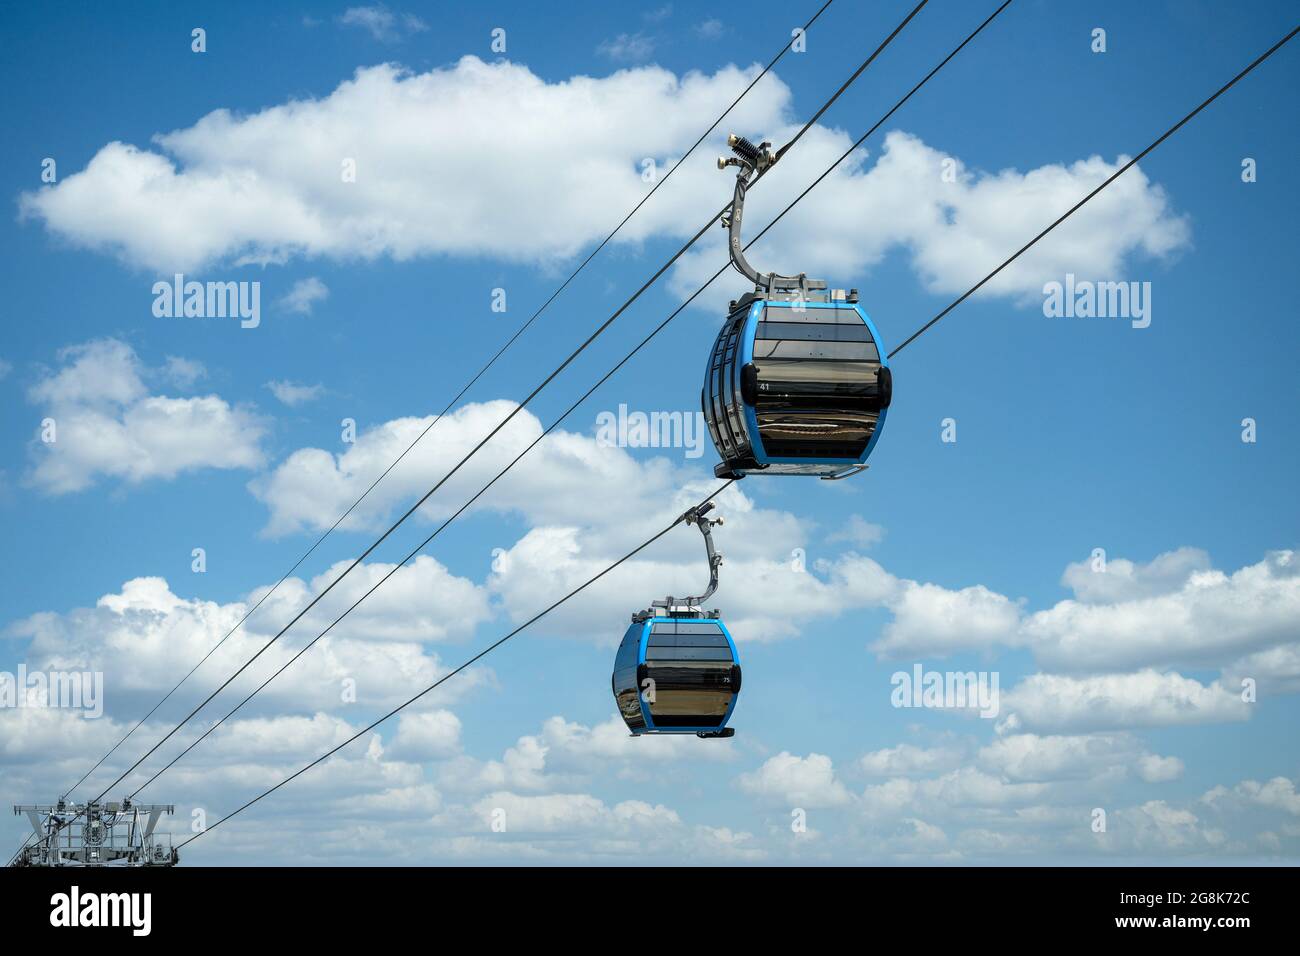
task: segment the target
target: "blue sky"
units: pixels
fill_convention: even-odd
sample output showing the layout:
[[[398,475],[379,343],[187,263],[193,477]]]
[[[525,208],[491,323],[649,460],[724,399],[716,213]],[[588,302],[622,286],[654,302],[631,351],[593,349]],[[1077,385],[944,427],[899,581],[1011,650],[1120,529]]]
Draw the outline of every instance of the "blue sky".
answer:
[[[608,673],[629,612],[704,575],[695,532],[681,529],[632,569],[515,640],[411,716],[191,847],[195,864],[297,859],[271,833],[324,832],[310,862],[557,861],[980,862],[1294,859],[1300,847],[1297,546],[1294,285],[1297,134],[1289,101],[1300,67],[1290,44],[1140,164],[987,293],[968,301],[895,360],[896,399],[868,473],[849,482],[748,478],[720,501],[724,584],[716,597],[740,643],[746,676],[733,742],[628,740],[614,720]],[[0,512],[4,516],[1,668],[102,670],[105,717],[28,707],[2,710],[4,799],[51,800],[95,761],[276,580],[642,196],[642,159],[667,169],[811,12],[761,2],[741,16],[684,4],[631,10],[586,3],[560,19],[530,4],[425,5],[266,11],[251,4],[6,9],[2,43],[8,84],[0,172],[12,205],[0,233],[8,316],[0,343]],[[1248,14],[1209,3],[1065,5],[1018,0],[756,248],[750,258],[858,288],[887,345],[899,342],[1295,25],[1293,4],[1254,4]],[[604,448],[594,440],[600,411],[693,411],[720,309],[743,281],[729,274],[574,415],[360,619],[323,643],[142,796],[178,804],[177,832],[198,807],[213,820],[339,741],[638,542],[712,486],[713,450]],[[355,557],[728,199],[730,179],[711,167],[729,129],[782,144],[911,8],[836,0],[809,33],[807,53],[789,54],[390,478],[358,521],[338,531],[126,748],[133,760],[299,608],[336,563]],[[752,236],[994,8],[933,0],[752,196],[745,221]],[[496,471],[531,428],[544,427],[724,261],[717,229],[516,419],[520,423],[373,556],[395,562]],[[918,664],[936,671],[997,671],[1004,700],[998,720],[891,706],[890,675]],[[261,282],[261,322],[154,316],[152,285],[180,270],[193,280]],[[1150,284],[1151,320],[1045,317],[1042,285],[1066,276]],[[329,622],[309,617],[281,642],[291,654]],[[211,721],[235,703],[242,681],[200,716]],[[279,647],[245,678],[260,681],[284,660]],[[501,834],[486,823],[498,806],[515,822]],[[790,832],[793,809],[808,811],[808,833]],[[45,417],[61,426],[53,445],[39,440]],[[1108,810],[1107,832],[1091,831],[1093,808]],[[193,27],[206,29],[207,52],[191,52]]]

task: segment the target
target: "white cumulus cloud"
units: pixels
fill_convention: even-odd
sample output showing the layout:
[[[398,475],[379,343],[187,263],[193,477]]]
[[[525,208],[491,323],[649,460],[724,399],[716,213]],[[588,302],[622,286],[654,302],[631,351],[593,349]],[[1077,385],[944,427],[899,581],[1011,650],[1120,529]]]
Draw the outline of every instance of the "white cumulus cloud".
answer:
[[[266,426],[255,413],[229,404],[217,395],[181,398],[150,394],[144,379],[147,371],[130,345],[112,339],[89,342],[60,351],[61,368],[48,374],[28,390],[28,397],[53,424],[53,441],[33,441],[34,464],[28,480],[45,493],[60,494],[86,489],[101,477],[119,478],[133,484],[205,468],[241,469],[258,467],[263,462],[262,442]],[[160,374],[167,378],[194,381],[202,367],[173,358]]]
[[[792,807],[814,808],[841,805],[851,801],[852,795],[837,778],[830,756],[814,753],[802,757],[783,751],[765,761],[757,770],[740,775],[736,783],[744,791],[767,800],[776,801]]]
[[[155,137],[155,150],[113,141],[100,149],[85,169],[21,198],[22,215],[38,218],[54,233],[85,246],[113,251],[132,264],[162,271],[191,271],[218,261],[278,262],[297,255],[347,260],[439,254],[496,255],[519,262],[570,256],[612,228],[611,210],[631,208],[646,192],[641,163],[646,157],[669,166],[739,93],[757,70],[726,67],[711,75],[644,68],[550,83],[508,60],[490,64],[468,55],[453,66],[416,74],[390,64],[364,68],[323,98],[296,100],[245,116],[218,109],[192,126]],[[694,231],[702,209],[720,207],[724,192],[706,154],[676,176],[664,202],[650,203],[620,234],[624,241]],[[742,130],[772,124],[789,103],[789,89],[769,74],[730,118]],[[356,181],[343,181],[344,161],[353,160]]]
[[[281,403],[291,407],[295,407],[317,399],[324,393],[324,386],[319,384],[309,385],[304,385],[282,380],[272,380],[265,385]]]
[[[1300,638],[1300,560],[1293,551],[1279,551],[1230,574],[1208,568],[1208,559],[1199,552],[1186,549],[1159,557],[1149,565],[1139,568],[1125,562],[1111,562],[1101,578],[1108,578],[1113,567],[1117,576],[1113,583],[1097,584],[1076,564],[1066,570],[1066,580],[1086,599],[1062,602],[1027,618],[1023,629],[1033,643],[1035,656],[1046,666],[1056,669],[1093,670],[1226,663],[1229,659]]]
[[[339,23],[345,26],[361,28],[370,33],[373,38],[382,42],[393,42],[413,33],[422,32],[429,30],[428,25],[416,15],[392,10],[383,3],[373,5],[350,7],[339,18]]]
[[[114,253],[130,264],[163,272],[192,271],[217,262],[283,262],[296,257],[325,257],[339,261],[436,255],[493,256],[516,262],[553,263],[589,246],[645,195],[644,162],[668,170],[758,71],[755,66],[681,75],[650,65],[548,83],[522,65],[465,57],[453,66],[415,74],[392,64],[364,68],[324,97],[289,101],[246,116],[217,109],[189,127],[156,136],[150,148],[114,141],[103,146],[84,169],[20,198],[20,213],[73,243]],[[905,132],[893,131],[874,154],[861,149],[812,191],[750,254],[759,267],[812,274],[854,286],[892,250],[904,251],[927,289],[944,293],[963,291],[1117,169],[1125,157],[1070,157],[1030,170],[971,171],[958,158]],[[1135,167],[984,288],[986,293],[1033,299],[1046,281],[1064,277],[1127,279],[1133,259],[1166,258],[1188,245],[1190,229],[1158,185]],[[770,73],[738,105],[713,137],[620,233],[619,243],[689,235],[730,196],[730,182],[710,162],[728,129],[781,144],[800,127],[788,86]],[[815,126],[750,195],[746,218],[751,236],[837,159],[858,133]],[[723,231],[714,230],[674,268],[671,289],[690,292],[726,261]],[[631,61],[651,54],[650,38],[628,33],[606,44],[608,56]],[[357,22],[382,31],[393,16],[366,10]],[[699,303],[710,306],[734,293],[721,285]]]
[[[329,296],[329,289],[323,281],[315,276],[296,281],[288,293],[280,300],[282,306],[292,312],[305,315],[310,314],[317,303],[325,301]]]
[[[1006,729],[1074,733],[1248,720],[1251,707],[1235,693],[1217,683],[1205,685],[1174,672],[1164,673],[1148,669],[1136,672],[1079,677],[1048,674],[1032,674],[1002,694],[1002,713],[1006,715],[1000,726]]]

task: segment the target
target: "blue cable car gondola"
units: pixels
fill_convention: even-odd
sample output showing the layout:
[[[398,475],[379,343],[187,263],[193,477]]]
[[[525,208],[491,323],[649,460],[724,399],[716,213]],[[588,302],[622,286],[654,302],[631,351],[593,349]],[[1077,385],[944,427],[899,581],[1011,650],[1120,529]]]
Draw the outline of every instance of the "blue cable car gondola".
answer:
[[[703,517],[715,506],[711,502],[687,512],[682,519],[698,526],[704,536],[710,565],[710,585],[702,596],[652,602],[651,609],[635,613],[617,652],[611,686],[619,712],[633,735],[694,733],[701,737],[731,737],[735,730],[726,726],[734,710],[741,683],[741,670],[736,645],[717,610],[705,611],[701,606],[716,591],[721,557],[713,548],[711,528],[723,520]]]
[[[722,222],[728,228],[731,264],[755,284],[754,291],[733,302],[709,358],[701,401],[711,437],[722,459],[714,469],[719,477],[734,478],[750,474],[787,474],[842,478],[862,470],[878,439],[892,396],[892,376],[876,327],[858,302],[857,290],[828,290],[825,281],[799,276],[761,275],[746,261],[740,239],[745,193],[755,177],[776,161],[765,142],[758,147],[734,134],[728,141],[738,156],[719,160],[719,167],[740,166],[730,213]]]

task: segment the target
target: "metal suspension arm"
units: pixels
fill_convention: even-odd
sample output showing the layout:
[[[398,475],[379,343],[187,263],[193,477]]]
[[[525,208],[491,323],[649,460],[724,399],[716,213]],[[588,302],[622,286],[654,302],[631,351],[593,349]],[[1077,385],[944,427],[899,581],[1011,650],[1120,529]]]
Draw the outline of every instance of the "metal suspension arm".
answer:
[[[708,519],[706,514],[716,507],[712,500],[698,507],[688,510],[681,518],[688,524],[694,524],[701,532],[704,539],[709,566],[710,579],[708,587],[702,595],[683,598],[679,603],[689,606],[702,606],[716,591],[719,584],[719,569],[723,560],[722,555],[715,550],[711,532],[714,525],[724,524],[724,518]],[[677,600],[669,597],[668,601],[671,605]]]
[[[773,273],[762,275],[746,260],[741,235],[745,197],[748,187],[772,165],[776,162],[779,155],[771,152],[770,143],[764,142],[757,146],[748,140],[733,133],[728,136],[728,144],[736,155],[732,157],[719,157],[718,162],[719,169],[735,166],[739,167],[730,213],[722,218],[722,223],[728,230],[728,248],[732,266],[754,284],[756,289],[788,288],[806,285],[806,275],[786,276]]]

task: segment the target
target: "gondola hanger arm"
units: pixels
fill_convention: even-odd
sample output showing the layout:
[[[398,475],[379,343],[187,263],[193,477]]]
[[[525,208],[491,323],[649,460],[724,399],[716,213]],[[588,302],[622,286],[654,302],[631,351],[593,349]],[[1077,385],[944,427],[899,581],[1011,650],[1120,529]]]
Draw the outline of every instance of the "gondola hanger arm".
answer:
[[[728,144],[735,155],[731,157],[718,157],[718,167],[721,171],[732,166],[739,167],[730,211],[721,218],[721,225],[728,230],[728,251],[733,268],[754,284],[756,290],[805,289],[808,283],[806,275],[788,276],[773,273],[761,274],[746,260],[741,234],[745,198],[748,188],[778,161],[780,153],[773,154],[767,141],[756,145],[746,138],[733,133],[728,135]]]
[[[715,550],[712,535],[712,527],[724,524],[724,519],[720,517],[711,519],[706,516],[716,507],[714,501],[710,500],[690,508],[679,517],[678,521],[694,525],[700,530],[705,542],[710,574],[709,585],[703,594],[679,599],[671,595],[663,601],[655,601],[651,606],[669,609],[675,607],[700,607],[715,593],[719,584],[719,569],[723,561],[723,556]]]

